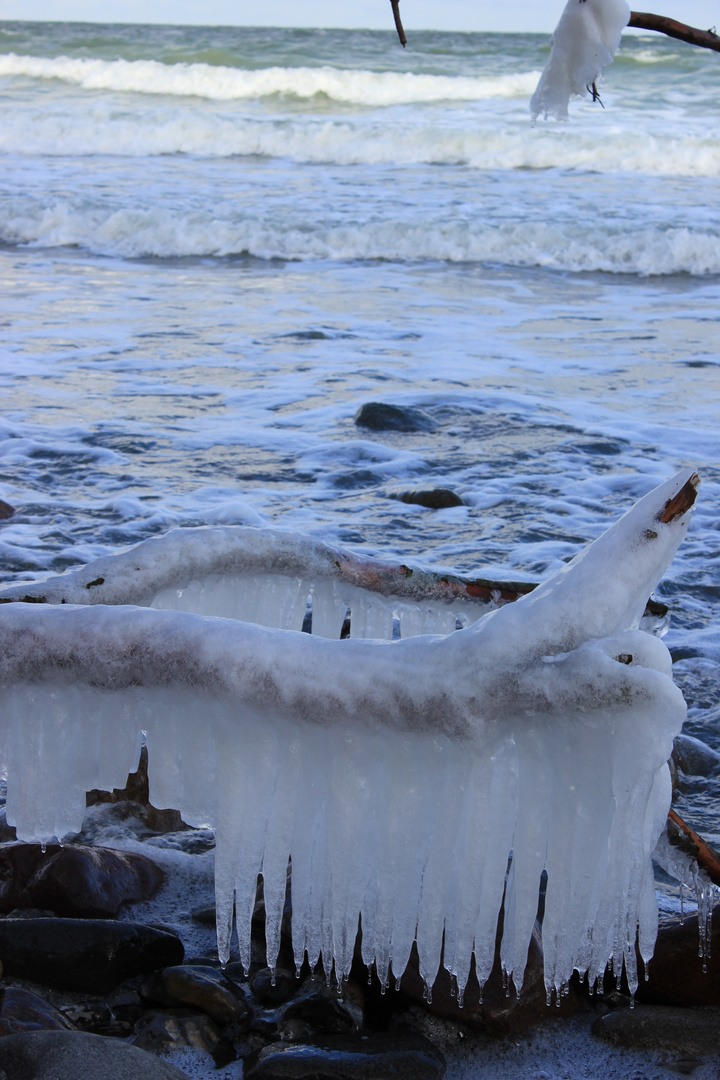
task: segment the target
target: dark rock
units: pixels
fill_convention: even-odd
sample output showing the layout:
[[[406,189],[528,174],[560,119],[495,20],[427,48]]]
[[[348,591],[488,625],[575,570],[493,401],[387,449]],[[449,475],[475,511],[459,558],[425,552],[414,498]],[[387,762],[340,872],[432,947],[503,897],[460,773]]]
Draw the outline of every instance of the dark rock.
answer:
[[[355,416],[356,425],[377,431],[429,432],[434,430],[435,426],[430,416],[422,410],[411,407],[401,407],[378,402],[369,402],[360,407]]]
[[[639,1002],[661,1005],[720,1007],[720,913],[716,909],[711,938],[710,956],[704,961],[699,955],[699,932],[697,915],[676,921],[660,924],[653,957],[648,966],[648,978],[646,982],[641,975],[636,997]]]
[[[1,500],[0,501],[0,520],[4,520],[9,518],[15,513],[15,509],[12,506]]]
[[[336,988],[327,984],[325,980],[309,978],[301,986],[298,993],[277,1011],[280,1030],[290,1024],[298,1038],[301,1029],[311,1035],[318,1033],[329,1034],[341,1034],[360,1030],[363,1026],[363,994],[353,979],[344,984],[342,996],[338,995]]]
[[[66,1005],[61,1007],[61,1013],[77,1029],[100,1035],[124,1038],[130,1035],[133,1030],[133,1024],[116,1016],[108,1004],[101,1001],[96,1001],[75,1005]]]
[[[0,919],[0,952],[6,975],[61,989],[105,993],[132,976],[146,975],[158,968],[172,966],[182,962],[184,950],[181,941],[173,934],[138,924],[109,922],[101,920],[57,919],[53,918],[23,919]]]
[[[720,770],[720,754],[702,741],[685,734],[681,734],[675,738],[673,745],[672,758],[678,768],[687,775],[700,776],[709,776]]]
[[[149,797],[148,764],[147,748],[142,746],[138,768],[134,773],[129,774],[126,787],[108,792],[94,789],[86,794],[86,805],[91,806],[100,803],[133,803],[133,814],[141,820],[150,831],[161,833],[178,831],[189,828],[183,821],[179,811],[171,809],[157,809],[150,804]]]
[[[31,1030],[73,1030],[73,1025],[68,1018],[43,998],[25,989],[10,986],[0,989],[0,1037]]]
[[[154,1054],[159,1054],[175,1048],[193,1047],[210,1055],[214,1055],[222,1039],[219,1029],[211,1019],[204,1015],[191,1016],[185,1015],[172,1015],[161,1012],[153,1012],[142,1018],[136,1026],[136,1036],[133,1040],[133,1045]]]
[[[248,1007],[228,980],[224,978],[222,970],[210,967],[190,966],[183,965],[166,968],[150,976],[141,987],[140,994],[144,999],[164,1006],[185,1005],[199,1009],[222,1027],[232,1023],[237,1027],[250,1025],[250,1015]]]
[[[6,815],[6,808],[4,805],[0,805],[0,844],[16,841],[16,831],[14,827],[7,824]]]
[[[657,1006],[637,1006],[633,1009],[617,1009],[596,1020],[592,1026],[592,1033],[616,1046],[628,1049],[643,1051],[665,1050],[680,1054],[720,1057],[720,1010],[712,1008],[697,1008],[687,1009]]]
[[[0,1080],[78,1080],[83,1077],[92,1080],[187,1080],[186,1074],[138,1048],[119,1041],[81,1032],[42,1031],[10,1035],[2,1040],[2,1058],[0,1064]]]
[[[265,967],[256,972],[250,979],[250,989],[253,995],[262,1005],[272,1007],[284,1004],[298,988],[298,981],[293,972],[283,968],[276,968],[274,972],[269,968]]]
[[[48,909],[61,916],[98,918],[115,916],[123,902],[147,900],[152,896],[164,879],[164,873],[152,860],[140,854],[76,845],[47,845],[44,852],[40,844],[12,844],[0,847],[0,912],[6,913],[21,907]]]
[[[413,1035],[401,1036],[374,1035],[328,1039],[312,1045],[280,1042],[266,1047],[245,1059],[243,1077],[247,1080],[440,1080],[445,1071],[445,1062],[440,1052],[422,1037]]]
[[[499,946],[502,929],[502,919],[499,923],[494,968],[480,995],[473,957],[462,1006],[458,1003],[452,976],[441,966],[429,1000],[419,970],[417,950],[413,947],[410,962],[401,980],[401,992],[378,996],[377,980],[373,980],[372,1001],[368,1002],[368,1009],[377,1024],[383,1011],[406,1008],[408,1000],[424,1007],[436,1015],[482,1031],[494,1037],[506,1037],[529,1029],[546,1020],[570,1016],[581,1008],[581,997],[575,984],[571,983],[569,993],[561,998],[559,1005],[547,1006],[540,932],[536,925],[530,945],[522,992],[519,999],[511,982],[508,989],[504,984],[499,955]]]
[[[451,490],[442,488],[423,490],[413,490],[404,492],[398,496],[399,500],[408,504],[415,504],[434,510],[460,506],[465,505],[462,499]]]

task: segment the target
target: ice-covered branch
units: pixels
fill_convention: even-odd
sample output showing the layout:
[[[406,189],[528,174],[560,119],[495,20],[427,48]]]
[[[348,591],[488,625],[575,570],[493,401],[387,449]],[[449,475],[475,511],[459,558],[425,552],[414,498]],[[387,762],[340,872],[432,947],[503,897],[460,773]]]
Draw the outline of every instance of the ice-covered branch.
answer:
[[[349,972],[360,919],[364,961],[376,964],[381,979],[402,974],[415,939],[425,981],[433,983],[441,958],[464,988],[473,952],[481,986],[492,968],[498,915],[504,895],[503,965],[521,987],[543,869],[548,877],[543,933],[546,986],[559,991],[576,968],[598,979],[610,960],[636,984],[635,941],[646,958],[653,952],[657,915],[650,858],[667,816],[670,799],[669,754],[686,712],[664,644],[637,629],[646,601],[685,532],[698,478],[688,472],[654,490],[591,546],[536,590],[456,633],[394,641],[339,641],[187,613],[123,606],[10,603],[0,606],[0,757],[8,779],[7,816],[22,838],[49,839],[80,828],[87,788],[120,785],[133,762],[139,731],[147,732],[152,803],[181,810],[186,821],[215,825],[218,951],[227,958],[235,906],[241,955],[249,962],[250,925],[258,873],[264,877],[269,962],[277,955],[288,862],[292,861],[293,940],[296,959],[323,957],[341,979]]]
[[[699,47],[720,51],[720,38],[714,30],[703,31],[670,18],[649,13],[631,12],[628,26],[641,29],[655,31]]]
[[[568,101],[573,96],[596,95],[595,85],[606,68],[612,61],[623,31],[630,19],[630,10],[625,0],[569,0],[551,39],[551,54],[530,104],[531,116],[534,122],[539,115],[552,116],[559,120],[568,120]]]

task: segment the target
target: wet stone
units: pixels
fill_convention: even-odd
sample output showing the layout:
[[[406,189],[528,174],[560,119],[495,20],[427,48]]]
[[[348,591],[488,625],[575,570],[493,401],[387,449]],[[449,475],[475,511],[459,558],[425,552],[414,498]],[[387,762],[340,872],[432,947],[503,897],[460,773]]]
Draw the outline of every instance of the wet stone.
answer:
[[[190,1047],[201,1051],[211,1056],[215,1054],[222,1039],[220,1030],[210,1018],[204,1015],[175,1015],[162,1012],[151,1012],[136,1023],[136,1035],[131,1044],[156,1055],[173,1049]]]
[[[249,1027],[250,1016],[248,1007],[230,982],[224,976],[220,968],[181,965],[164,969],[153,974],[141,985],[140,994],[144,999],[164,1006],[185,1005],[199,1009],[222,1027],[231,1024],[237,1027]]]
[[[250,989],[254,997],[264,1006],[272,1007],[284,1004],[298,988],[299,983],[294,973],[284,968],[276,968],[274,972],[269,968],[265,967],[256,972],[250,979]]]
[[[440,1080],[445,1071],[445,1062],[440,1052],[422,1037],[413,1035],[401,1036],[374,1035],[370,1037],[337,1037],[316,1042],[312,1045],[282,1042],[275,1043],[249,1056],[244,1063],[244,1080],[392,1080]]]
[[[114,1039],[108,1039],[93,1034],[65,1031],[22,1032],[2,1039],[2,1062],[0,1066],[0,1076],[5,1080],[78,1080],[83,1077],[92,1080],[187,1080],[187,1075],[171,1065],[138,1048]]]
[[[184,951],[182,943],[175,935],[150,927],[128,922],[118,923],[99,920],[44,918],[32,919],[0,918],[0,951],[6,976],[26,979],[44,986],[94,993],[106,993],[133,976],[146,975],[159,968],[173,966],[182,962]]]
[[[399,500],[407,504],[415,504],[426,508],[435,510],[461,506],[465,505],[462,499],[453,491],[443,488],[438,489],[414,490],[403,492],[398,496]]]
[[[10,518],[15,513],[15,509],[9,504],[0,499],[0,520],[5,520]]]
[[[79,845],[48,845],[17,843],[0,847],[0,912],[5,913],[23,907],[47,909],[61,916],[92,918],[113,917],[124,902],[148,900],[165,878],[163,871],[150,859],[140,854]]]
[[[379,402],[369,402],[360,407],[355,416],[355,425],[377,431],[428,432],[434,430],[435,426],[430,416],[420,409],[404,406],[396,406]]]
[[[592,1034],[622,1048],[643,1051],[670,1051],[678,1055],[686,1055],[696,1058],[714,1057],[720,1059],[720,1008],[678,1008],[659,1006],[638,1005],[633,1009],[617,1009],[596,1020],[592,1026]]]
[[[32,1030],[73,1030],[71,1019],[35,993],[22,988],[9,986],[11,987],[0,987],[0,1037]]]

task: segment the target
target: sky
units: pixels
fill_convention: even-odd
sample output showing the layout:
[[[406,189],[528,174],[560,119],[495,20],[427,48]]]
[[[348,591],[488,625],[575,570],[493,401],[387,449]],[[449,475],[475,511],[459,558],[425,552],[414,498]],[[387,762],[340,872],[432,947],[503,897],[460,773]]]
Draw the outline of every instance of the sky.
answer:
[[[264,0],[259,4],[244,0],[101,0],[11,0],[0,0],[0,20],[24,19],[28,20],[196,24],[207,25],[245,25],[325,27],[352,27],[376,29],[393,29],[390,0]],[[563,0],[516,0],[510,3],[494,0],[401,0],[400,9],[405,29],[443,29],[459,31],[497,31],[552,32],[564,5]],[[673,17],[705,30],[720,24],[720,0],[642,0],[641,10]]]

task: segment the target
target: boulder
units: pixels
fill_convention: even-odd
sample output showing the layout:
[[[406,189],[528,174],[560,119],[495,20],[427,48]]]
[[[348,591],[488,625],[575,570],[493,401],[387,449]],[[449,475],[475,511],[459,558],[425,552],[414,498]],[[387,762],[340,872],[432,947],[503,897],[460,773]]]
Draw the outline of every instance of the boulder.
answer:
[[[189,1080],[184,1072],[140,1049],[117,1040],[80,1032],[60,1031],[41,1031],[9,1035],[1,1041],[0,1080],[78,1080],[83,1077],[92,1080]]]
[[[49,910],[61,916],[92,918],[113,917],[124,902],[148,900],[164,880],[165,874],[152,860],[141,854],[79,845],[47,845],[16,843],[0,847],[0,912],[6,913],[18,908],[32,908]]]
[[[166,968],[151,975],[140,988],[142,999],[167,1007],[186,1005],[199,1009],[222,1027],[229,1024],[250,1026],[249,1010],[232,983],[225,979],[221,969],[210,967],[181,965]]]
[[[401,493],[398,497],[400,501],[409,504],[415,504],[433,510],[443,509],[465,505],[462,499],[453,491],[443,488],[421,490],[412,490]]]
[[[592,1033],[616,1046],[637,1051],[671,1051],[679,1055],[690,1055],[695,1058],[712,1057],[720,1060],[720,1043],[718,1037],[720,1030],[720,1009],[710,1008],[678,1008],[658,1006],[637,1006],[633,1009],[617,1009],[596,1020],[592,1026]]]
[[[161,967],[173,966],[182,962],[184,950],[180,939],[169,932],[138,924],[109,922],[105,920],[42,918],[26,919],[9,918],[0,920],[0,956],[7,976],[26,979],[44,986],[83,992],[106,993],[131,976],[146,975]]]

